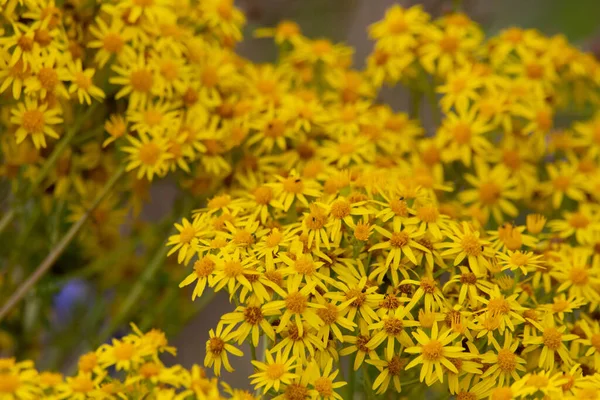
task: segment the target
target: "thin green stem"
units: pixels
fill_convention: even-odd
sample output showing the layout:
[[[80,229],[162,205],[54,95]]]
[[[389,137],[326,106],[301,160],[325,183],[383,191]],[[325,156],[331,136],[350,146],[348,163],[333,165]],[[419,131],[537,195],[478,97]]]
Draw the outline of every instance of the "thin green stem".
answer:
[[[0,218],[0,233],[4,231],[4,230],[12,221],[15,215],[15,210],[11,207],[3,216],[1,220]]]
[[[68,231],[35,270],[17,289],[3,306],[0,310],[0,322],[12,309],[29,291],[50,269],[59,257],[81,229],[93,211],[108,194],[123,175],[125,171],[125,165],[122,165],[106,183],[101,191],[94,200],[89,209],[72,225]]]
[[[42,166],[35,179],[26,191],[26,198],[29,198],[49,174],[59,158],[79,131],[83,123],[90,118],[97,107],[99,103],[95,103],[90,106],[81,118],[76,119],[67,132],[67,133],[59,142],[51,154],[46,160]],[[0,221],[0,234],[11,223],[15,216],[15,212],[12,207],[2,218]]]
[[[250,342],[251,353],[252,359],[253,361],[257,361],[257,357],[256,346],[255,347],[254,343]]]
[[[364,364],[362,368],[363,376],[363,384],[365,392],[365,395],[367,399],[368,400],[375,398],[375,395],[373,391],[373,384],[370,375],[368,371],[368,367]]]
[[[436,130],[439,126],[441,121],[441,116],[438,103],[437,98],[435,91],[435,84],[432,82],[427,82],[429,83],[425,94],[428,101],[431,109],[432,117]]]
[[[409,114],[410,118],[414,120],[419,119],[420,113],[420,107],[422,99],[422,95],[420,91],[417,89],[412,89],[411,87],[410,91],[410,95]]]
[[[353,399],[354,397],[356,381],[356,374],[354,370],[353,372],[355,358],[357,353],[353,353],[349,363],[349,372],[348,387],[348,391],[349,395],[346,397],[349,399]]]

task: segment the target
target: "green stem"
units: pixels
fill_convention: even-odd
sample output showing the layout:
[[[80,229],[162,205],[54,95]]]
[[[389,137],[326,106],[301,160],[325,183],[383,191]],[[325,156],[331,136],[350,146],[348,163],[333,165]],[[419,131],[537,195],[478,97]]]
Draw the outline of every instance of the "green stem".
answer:
[[[410,88],[410,94],[409,115],[411,119],[415,120],[419,119],[420,112],[420,108],[422,97],[421,92],[417,89]]]
[[[106,196],[123,175],[125,171],[125,165],[122,165],[106,183],[101,191],[97,196],[88,210],[80,217],[78,221],[73,224],[69,230],[51,251],[31,275],[23,282],[2,307],[0,310],[0,322],[4,318],[19,301],[22,300],[32,287],[47,273],[84,225],[92,212]]]
[[[440,125],[441,119],[441,115],[435,91],[435,86],[433,82],[428,82],[428,87],[425,93],[429,103],[431,109],[432,117],[436,130]]]
[[[30,197],[48,175],[58,160],[61,155],[71,142],[80,129],[83,123],[89,119],[97,107],[99,103],[95,103],[91,106],[90,106],[82,117],[75,120],[65,136],[59,142],[51,154],[46,160],[26,193],[26,198]],[[11,208],[3,217],[0,221],[0,234],[11,223],[15,216],[15,211]]]
[[[365,393],[366,398],[369,400],[375,398],[375,395],[373,391],[373,384],[370,375],[368,371],[368,367],[364,364],[362,368],[363,374],[363,382]]]
[[[354,398],[356,379],[356,374],[354,370],[353,371],[356,354],[357,353],[353,353],[349,363],[349,374],[348,387],[348,391],[349,395],[347,397],[348,399],[352,399]]]
[[[15,210],[12,208],[5,213],[0,221],[0,233],[3,232],[6,227],[10,224],[13,219],[15,215]]]
[[[256,346],[251,342],[250,343],[250,344],[252,360],[255,361],[257,360]]]

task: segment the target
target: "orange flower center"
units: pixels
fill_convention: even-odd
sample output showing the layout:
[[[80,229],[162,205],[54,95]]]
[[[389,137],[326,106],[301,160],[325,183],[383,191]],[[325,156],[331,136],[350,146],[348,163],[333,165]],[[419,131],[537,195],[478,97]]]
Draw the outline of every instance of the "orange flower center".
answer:
[[[104,37],[102,43],[104,50],[110,53],[119,53],[123,49],[125,42],[119,34],[115,32],[108,32]]]
[[[142,145],[139,150],[139,158],[142,163],[149,166],[153,166],[158,162],[160,155],[160,151],[161,153],[159,146],[153,142],[149,142]]]
[[[422,346],[422,354],[424,359],[430,361],[436,361],[441,359],[443,355],[443,347],[442,343],[437,340],[432,340]]]
[[[307,297],[302,294],[298,292],[290,293],[287,297],[285,301],[286,308],[290,311],[295,314],[300,314],[304,312],[307,307]]]
[[[543,337],[543,342],[545,346],[552,350],[557,350],[562,343],[562,335],[556,328],[550,327],[544,330]]]
[[[27,110],[23,113],[22,120],[22,125],[25,130],[30,133],[41,133],[45,125],[44,113],[36,108],[31,110]]]
[[[141,69],[135,71],[131,73],[130,81],[133,89],[138,92],[147,93],[150,91],[153,85],[153,77],[152,72],[146,69]]]

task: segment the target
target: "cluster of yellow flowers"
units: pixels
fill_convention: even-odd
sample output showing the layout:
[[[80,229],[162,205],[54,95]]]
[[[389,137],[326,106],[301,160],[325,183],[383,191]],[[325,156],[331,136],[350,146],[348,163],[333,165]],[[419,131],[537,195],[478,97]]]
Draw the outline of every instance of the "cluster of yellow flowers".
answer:
[[[547,37],[536,31],[510,28],[487,40],[477,24],[458,11],[434,20],[418,6],[407,9],[395,5],[368,31],[375,44],[362,70],[352,67],[352,47],[303,36],[298,25],[290,21],[256,31],[257,37],[272,37],[280,50],[277,64],[255,64],[233,52],[246,18],[229,0],[115,0],[58,7],[52,0],[0,0],[4,26],[0,40],[0,91],[10,107],[2,107],[2,175],[44,183],[53,198],[70,201],[71,221],[79,221],[93,207],[90,254],[114,245],[129,207],[138,212],[150,180],[181,172],[180,186],[194,197],[212,195],[205,206],[180,222],[167,244],[189,274],[179,286],[193,285],[192,299],[225,289],[234,307],[210,332],[204,364],[216,373],[233,370],[229,356],[242,356],[241,345],[249,341],[256,370],[250,384],[270,397],[289,400],[351,398],[360,390],[368,399],[396,392],[422,396],[435,391],[461,400],[535,398],[600,398],[600,113],[592,113],[600,104],[600,63],[559,36]],[[36,398],[42,390],[55,390],[58,398],[130,396],[126,390],[148,390],[154,398],[218,396],[218,381],[206,379],[199,368],[163,367],[157,353],[170,350],[161,334],[137,332],[92,354],[80,374],[65,381],[53,374],[53,389],[27,363],[0,360],[1,393],[16,398]],[[411,109],[405,114],[377,101],[384,86],[405,86],[411,94]],[[113,195],[94,205],[100,187],[120,168],[132,173],[124,189],[128,199]],[[103,386],[113,365],[128,372],[125,380]],[[50,156],[45,153],[48,139],[62,138]],[[420,124],[430,113],[435,129],[428,131]],[[342,378],[342,360],[354,370]],[[225,390],[238,399],[251,394]]]
[[[486,41],[478,25],[458,12],[433,21],[418,7],[406,9],[394,5],[369,31],[376,43],[363,71],[352,69],[349,48],[320,39],[307,40],[293,22],[282,22],[274,30],[259,30],[257,34],[273,36],[281,49],[278,65],[247,67],[252,72],[235,78],[244,89],[222,101],[231,105],[232,114],[217,121],[221,129],[246,132],[228,187],[179,224],[168,244],[180,263],[193,269],[179,286],[193,285],[192,299],[204,295],[207,288],[226,291],[235,310],[222,316],[206,345],[205,365],[216,373],[233,370],[229,357],[242,355],[239,346],[247,340],[252,347],[256,373],[249,377],[256,389],[280,399],[351,398],[359,381],[368,398],[391,391],[424,395],[426,388],[461,399],[566,398],[598,398],[600,394],[600,323],[596,311],[600,303],[600,184],[599,176],[600,117],[559,127],[557,116],[599,107],[600,64],[590,55],[573,48],[562,36],[548,38],[535,31],[511,28]],[[382,86],[400,83],[410,88],[414,104],[409,116],[375,100]],[[428,134],[418,123],[422,98],[429,99],[434,116],[441,111],[440,126]],[[357,372],[341,379],[339,365],[344,357]],[[261,340],[264,356],[255,356]]]
[[[247,391],[233,389],[228,385],[206,375],[204,369],[195,364],[188,370],[179,365],[165,366],[160,358],[162,353],[176,354],[176,348],[169,346],[163,331],[155,330],[143,333],[132,323],[133,333],[118,339],[113,339],[111,344],[104,344],[96,350],[82,355],[78,361],[76,374],[67,377],[55,372],[37,372],[32,361],[16,362],[14,358],[0,358],[0,398],[9,400],[18,399],[72,399],[76,400],[91,399],[132,399],[177,400],[193,398],[251,400],[256,398]]]

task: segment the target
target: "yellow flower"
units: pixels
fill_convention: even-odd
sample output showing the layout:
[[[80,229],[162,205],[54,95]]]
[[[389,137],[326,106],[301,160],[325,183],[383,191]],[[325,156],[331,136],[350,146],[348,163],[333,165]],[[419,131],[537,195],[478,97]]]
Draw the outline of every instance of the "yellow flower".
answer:
[[[541,332],[541,336],[532,336],[524,340],[522,344],[529,345],[525,348],[524,353],[529,353],[542,347],[538,364],[539,368],[543,368],[548,371],[552,371],[555,364],[555,356],[557,355],[563,363],[569,366],[573,363],[572,359],[564,342],[571,341],[580,338],[576,335],[572,334],[565,334],[566,326],[556,327],[549,325],[538,327]]]
[[[100,17],[95,18],[95,25],[91,25],[89,29],[95,40],[90,40],[87,44],[88,48],[96,49],[94,59],[98,63],[100,68],[103,68],[113,56],[119,56],[126,47],[130,38],[125,29],[124,21],[118,17],[112,15],[110,25]]]
[[[13,358],[0,358],[0,394],[7,399],[31,399],[41,396],[41,391],[38,385],[38,373],[33,367],[33,361],[26,361],[18,362]]]
[[[386,50],[403,51],[416,47],[418,35],[423,33],[431,16],[424,12],[421,6],[415,6],[405,9],[398,5],[394,5],[386,10],[384,19],[373,24],[369,28],[369,37],[377,41],[378,46]]]
[[[460,358],[465,357],[463,346],[452,346],[451,343],[458,337],[458,333],[453,333],[449,330],[440,334],[437,323],[434,323],[429,337],[421,328],[412,334],[418,342],[417,346],[407,347],[404,351],[410,354],[420,354],[406,365],[407,370],[416,366],[422,364],[419,380],[428,384],[433,380],[434,374],[440,382],[444,382],[443,377],[444,374],[442,366],[455,373],[459,373],[454,365],[448,358]]]
[[[335,390],[345,386],[347,383],[343,381],[334,382],[340,370],[332,371],[333,367],[333,358],[330,358],[325,367],[314,372],[313,371],[312,384],[313,388],[310,392],[313,399],[317,399],[330,400],[334,399],[343,400],[342,396]],[[314,367],[309,364],[308,368],[311,369]]]
[[[553,220],[548,223],[548,226],[552,232],[557,233],[560,238],[568,239],[574,236],[579,245],[585,245],[593,242],[600,231],[600,215],[597,208],[591,206],[583,203],[576,212],[563,212],[563,219]]]
[[[520,199],[521,195],[516,189],[516,181],[509,176],[509,171],[501,165],[497,165],[491,168],[486,162],[476,162],[475,165],[477,176],[467,174],[464,179],[474,188],[460,192],[459,198],[467,204],[473,204],[483,210],[486,221],[490,212],[495,220],[499,224],[504,221],[504,213],[510,217],[515,217],[518,213],[518,209],[512,202]]]
[[[286,290],[274,286],[273,288],[284,300],[275,300],[265,304],[264,310],[270,313],[271,311],[285,309],[280,319],[279,325],[275,332],[282,332],[293,318],[300,335],[302,335],[304,329],[303,320],[312,327],[316,329],[320,328],[323,324],[323,320],[318,315],[316,309],[325,307],[317,303],[311,302],[309,297],[315,290],[316,282],[307,283],[301,289],[302,275],[288,277],[286,284]]]
[[[245,17],[243,13],[233,5],[233,0],[205,0],[199,6],[200,16],[198,23],[207,25],[219,34],[233,37],[236,40],[241,40],[242,36],[241,29],[245,23]]]
[[[73,63],[68,63],[66,67],[68,71],[68,80],[72,82],[69,88],[69,93],[76,93],[80,104],[86,103],[86,104],[90,105],[92,96],[96,101],[101,101],[105,96],[104,92],[98,87],[94,85],[92,79],[96,70],[91,68],[83,70],[82,64],[80,58]]]
[[[275,42],[278,44],[289,42],[293,43],[298,40],[301,36],[301,29],[297,23],[293,21],[287,20],[283,20],[278,23],[276,27],[272,28],[259,28],[254,31],[254,36],[260,38],[273,37]]]
[[[406,227],[403,229],[396,229],[392,232],[379,226],[375,226],[375,230],[380,233],[382,237],[388,239],[370,247],[368,251],[373,251],[381,249],[389,250],[386,255],[385,268],[387,268],[391,265],[393,270],[397,270],[400,264],[401,259],[403,255],[416,265],[417,261],[412,248],[425,252],[429,252],[430,250],[418,243],[417,239],[424,235],[424,231],[418,230],[411,226]],[[386,273],[380,273],[381,277]]]
[[[553,264],[554,268],[550,272],[550,276],[556,279],[560,284],[556,290],[557,294],[568,289],[568,295],[583,298],[589,301],[595,302],[600,300],[600,295],[595,288],[600,282],[600,275],[598,270],[593,268],[589,263],[590,251],[585,248],[575,248],[568,254],[561,254],[561,262]]]
[[[52,125],[62,124],[63,120],[59,116],[60,112],[59,108],[49,108],[47,104],[40,104],[38,101],[26,98],[24,102],[19,104],[11,110],[12,116],[10,120],[13,124],[18,125],[15,135],[18,144],[24,141],[27,137],[31,137],[32,142],[36,148],[46,148],[46,136],[56,139],[60,137]]]
[[[383,315],[381,318],[377,318],[378,322],[373,323],[369,323],[369,330],[375,331],[368,343],[366,345],[369,347],[379,347],[384,341],[388,341],[385,347],[385,354],[389,359],[394,353],[395,343],[399,342],[401,346],[408,347],[413,346],[413,342],[404,327],[410,327],[419,326],[418,322],[413,320],[410,312],[402,307],[399,307],[388,315]]]
[[[474,106],[467,110],[457,109],[457,113],[449,112],[443,122],[437,134],[444,145],[442,153],[442,159],[449,162],[450,161],[460,160],[465,166],[471,166],[472,160],[474,156],[484,157],[486,153],[491,150],[491,143],[485,138],[484,134],[491,130],[489,122],[480,115]]]
[[[265,350],[265,362],[262,362],[253,360],[252,364],[260,371],[250,376],[252,378],[251,382],[257,390],[264,386],[263,393],[268,392],[270,388],[274,388],[275,391],[279,391],[280,385],[283,384],[290,384],[294,378],[297,378],[297,374],[292,372],[296,365],[296,359],[293,357],[290,358],[282,356],[282,352],[277,352],[274,358],[271,351]]]
[[[248,302],[248,306],[238,306],[234,312],[225,314],[221,317],[221,324],[237,326],[233,331],[237,339],[238,344],[242,344],[250,334],[251,336],[251,342],[254,347],[258,346],[259,341],[259,337],[262,333],[275,342],[275,331],[269,322],[265,317],[272,315],[276,315],[280,312],[276,310],[269,313],[262,308],[264,308],[256,298],[251,298]],[[236,324],[241,323],[239,327]]]
[[[520,378],[519,372],[523,372],[527,369],[521,364],[526,364],[525,360],[518,356],[516,352],[520,342],[512,339],[512,334],[507,332],[504,337],[504,343],[502,347],[494,340],[492,343],[496,351],[495,353],[487,353],[482,356],[482,361],[487,364],[493,364],[482,374],[482,379],[489,379],[495,382],[500,386],[504,385],[505,383],[509,384],[511,380],[518,381]]]
[[[137,168],[137,179],[144,177],[148,180],[152,180],[155,175],[162,177],[168,172],[168,160],[173,156],[167,152],[167,139],[163,137],[153,137],[151,138],[146,135],[141,135],[139,139],[132,136],[127,136],[131,146],[122,148],[123,151],[129,154],[128,157],[127,171],[131,171]]]
[[[443,257],[457,255],[453,262],[454,266],[458,265],[466,258],[472,272],[476,274],[482,274],[490,265],[488,258],[486,257],[487,253],[486,249],[489,242],[481,239],[479,231],[475,231],[469,224],[463,221],[462,225],[454,224],[451,227],[452,231],[449,235],[453,242],[451,243],[442,243],[443,247],[449,248],[440,255]]]
[[[106,132],[110,135],[102,144],[103,148],[107,146],[121,137],[128,133],[127,123],[125,119],[121,116],[116,114],[112,114],[108,120],[106,120],[104,125]]]
[[[110,83],[123,86],[115,95],[116,99],[129,96],[128,109],[134,109],[145,106],[148,102],[153,94],[157,92],[157,86],[156,82],[157,78],[154,68],[149,62],[145,60],[144,54],[133,51],[128,49],[125,53],[123,58],[120,59],[117,65],[113,65],[111,69],[119,75],[108,78]]]
[[[212,367],[216,376],[220,376],[221,372],[221,366],[224,366],[227,371],[231,373],[234,369],[229,362],[228,353],[240,357],[244,355],[239,349],[228,343],[231,340],[235,338],[235,334],[231,331],[234,326],[230,326],[224,329],[222,325],[218,325],[215,332],[212,328],[209,332],[210,337],[206,344],[206,353],[204,361],[204,365],[207,367]]]
[[[129,371],[138,367],[142,361],[142,355],[138,346],[138,341],[130,337],[126,337],[122,339],[124,340],[112,339],[111,344],[105,344],[99,347],[96,353],[98,357],[98,363],[104,368],[106,368],[114,365],[118,371],[121,370]]]
[[[376,390],[378,395],[388,392],[389,386],[392,382],[397,393],[401,393],[401,387],[400,374],[404,371],[406,364],[406,360],[399,357],[399,355],[392,355],[390,356],[386,355],[386,359],[384,360],[375,359],[367,360],[367,363],[373,365],[379,369],[380,373],[375,379],[373,383],[372,390]]]

